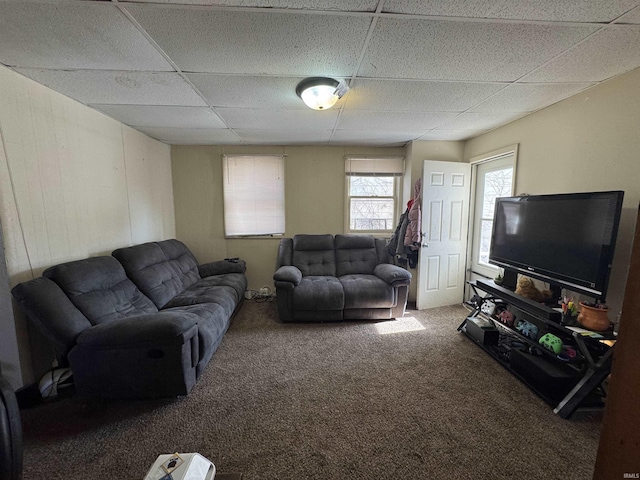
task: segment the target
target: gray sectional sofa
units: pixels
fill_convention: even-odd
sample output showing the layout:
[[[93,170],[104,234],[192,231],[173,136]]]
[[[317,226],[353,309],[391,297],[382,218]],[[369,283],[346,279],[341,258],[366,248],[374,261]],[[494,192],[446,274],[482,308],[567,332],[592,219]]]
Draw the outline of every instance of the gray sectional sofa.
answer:
[[[335,321],[353,319],[389,319],[403,316],[406,306],[409,285],[411,280],[411,273],[400,267],[390,264],[391,259],[385,247],[386,242],[370,235],[298,235],[280,240],[276,270],[274,277],[279,317],[282,322],[303,321]]]
[[[199,265],[194,256],[182,242],[174,239],[118,249],[109,256],[94,257],[53,266],[43,272],[43,276],[15,286],[12,293],[29,320],[39,328],[54,346],[58,359],[71,367],[77,392],[89,397],[156,397],[184,395],[191,390],[220,343],[233,315],[241,305],[247,285],[244,261],[222,261]]]

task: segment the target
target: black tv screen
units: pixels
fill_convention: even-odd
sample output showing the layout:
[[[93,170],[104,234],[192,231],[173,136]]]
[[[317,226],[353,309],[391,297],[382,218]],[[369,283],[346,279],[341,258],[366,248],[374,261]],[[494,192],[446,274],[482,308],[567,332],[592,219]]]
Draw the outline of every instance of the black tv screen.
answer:
[[[505,197],[496,199],[489,263],[580,293],[602,300],[605,298],[617,235],[624,192],[620,191]]]

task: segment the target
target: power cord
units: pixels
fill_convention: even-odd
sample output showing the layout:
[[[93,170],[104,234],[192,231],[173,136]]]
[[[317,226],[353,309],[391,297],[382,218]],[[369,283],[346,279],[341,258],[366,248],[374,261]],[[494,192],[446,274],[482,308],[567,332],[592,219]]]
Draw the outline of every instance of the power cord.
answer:
[[[245,293],[245,298],[248,299],[253,300],[258,303],[261,302],[271,302],[275,298],[275,294],[269,286],[264,286],[258,290],[248,289]]]

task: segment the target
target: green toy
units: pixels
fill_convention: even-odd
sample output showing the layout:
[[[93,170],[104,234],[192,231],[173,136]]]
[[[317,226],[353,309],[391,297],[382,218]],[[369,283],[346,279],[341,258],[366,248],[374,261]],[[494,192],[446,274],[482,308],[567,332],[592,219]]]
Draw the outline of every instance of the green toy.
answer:
[[[557,355],[562,352],[563,344],[561,340],[556,336],[550,333],[547,333],[539,339],[539,343],[547,349],[553,352]]]

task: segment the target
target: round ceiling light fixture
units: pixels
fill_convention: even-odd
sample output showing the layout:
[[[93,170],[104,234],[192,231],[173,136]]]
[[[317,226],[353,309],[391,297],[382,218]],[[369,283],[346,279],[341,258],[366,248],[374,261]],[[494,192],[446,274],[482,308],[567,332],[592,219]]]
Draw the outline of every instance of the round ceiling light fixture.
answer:
[[[326,77],[311,77],[303,80],[296,86],[296,93],[308,107],[317,110],[325,110],[331,108],[346,92],[349,89],[345,82],[339,82],[334,79]]]

